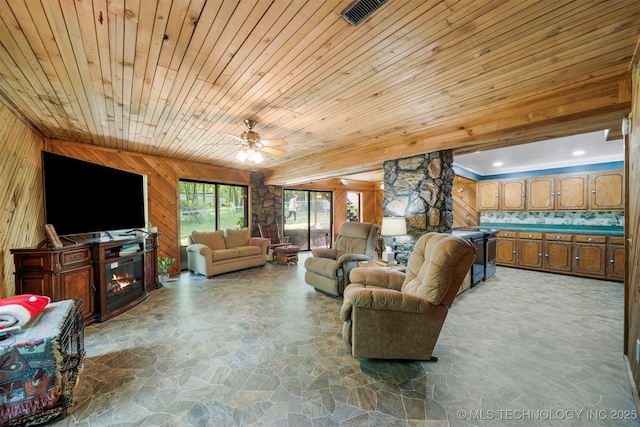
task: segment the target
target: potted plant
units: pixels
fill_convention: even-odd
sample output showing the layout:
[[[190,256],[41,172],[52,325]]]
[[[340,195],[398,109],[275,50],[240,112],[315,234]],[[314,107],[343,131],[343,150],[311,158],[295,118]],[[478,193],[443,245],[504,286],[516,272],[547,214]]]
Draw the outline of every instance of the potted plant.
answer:
[[[157,257],[158,269],[159,282],[165,282],[169,280],[169,275],[168,270],[171,265],[175,262],[175,258],[161,257]]]

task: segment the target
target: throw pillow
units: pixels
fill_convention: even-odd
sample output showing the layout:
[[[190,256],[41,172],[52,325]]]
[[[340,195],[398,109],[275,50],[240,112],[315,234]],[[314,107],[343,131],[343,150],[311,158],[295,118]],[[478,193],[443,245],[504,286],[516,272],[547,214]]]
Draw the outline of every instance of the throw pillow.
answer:
[[[241,246],[247,246],[249,243],[250,233],[248,228],[244,228],[239,230],[235,229],[227,229],[224,237],[226,242],[227,248],[231,248]]]
[[[192,240],[196,243],[203,244],[207,246],[213,250],[226,249],[224,233],[221,229],[217,231],[209,232],[204,232],[192,231]]]

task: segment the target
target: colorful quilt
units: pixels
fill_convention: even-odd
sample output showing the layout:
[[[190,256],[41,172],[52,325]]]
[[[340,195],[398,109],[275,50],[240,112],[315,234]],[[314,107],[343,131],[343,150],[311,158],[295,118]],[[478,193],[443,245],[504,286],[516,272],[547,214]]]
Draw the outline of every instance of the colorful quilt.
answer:
[[[50,407],[56,403],[62,388],[61,383],[62,356],[60,350],[59,337],[66,319],[75,305],[73,300],[67,300],[48,304],[43,311],[24,325],[21,332],[15,335],[11,335],[0,341],[0,425],[11,420],[30,415]]]

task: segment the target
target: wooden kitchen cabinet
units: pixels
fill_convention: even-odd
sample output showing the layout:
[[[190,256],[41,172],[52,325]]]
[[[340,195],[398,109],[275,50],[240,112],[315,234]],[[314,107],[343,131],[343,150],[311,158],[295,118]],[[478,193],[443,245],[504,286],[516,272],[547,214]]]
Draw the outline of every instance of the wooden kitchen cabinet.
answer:
[[[571,272],[572,268],[573,236],[569,234],[545,234],[544,239],[544,255],[543,266],[544,270],[563,272]]]
[[[625,201],[624,192],[623,173],[620,171],[608,171],[604,172],[590,174],[590,201],[589,205],[591,210],[623,210]]]
[[[555,210],[586,210],[588,206],[588,175],[564,175],[556,177],[555,182],[555,197],[556,195],[555,206]]]
[[[517,255],[516,246],[517,238],[516,240],[517,232],[500,231],[498,235],[496,246],[496,265],[514,266],[517,265]]]
[[[624,210],[625,193],[624,184],[624,172],[619,170],[597,172],[580,174],[564,174],[515,179],[479,181],[477,185],[477,202],[479,211],[577,211],[588,210],[599,211],[603,210],[614,211]]]
[[[497,233],[497,265],[523,268],[548,272],[603,279],[622,282],[624,278],[625,268],[625,256],[624,237],[620,236],[590,235],[580,235],[557,233],[543,233],[520,231],[507,231],[503,230]]]
[[[624,237],[610,237],[608,246],[607,247],[607,258],[608,262],[607,269],[607,277],[613,279],[624,280],[625,274],[625,256]]]
[[[477,185],[477,206],[479,211],[494,211],[500,208],[499,202],[500,198],[500,181],[480,181]]]
[[[518,233],[517,246],[518,262],[518,266],[537,269],[541,269],[543,266],[543,250],[542,233]]]
[[[600,236],[588,236],[576,235],[574,243],[574,259],[573,272],[591,276],[606,277],[606,237]]]
[[[553,211],[555,208],[555,181],[554,177],[537,177],[526,180],[526,209],[529,211]]]
[[[499,206],[502,211],[525,211],[525,181],[523,180],[511,180],[501,181],[500,186],[500,195]]]

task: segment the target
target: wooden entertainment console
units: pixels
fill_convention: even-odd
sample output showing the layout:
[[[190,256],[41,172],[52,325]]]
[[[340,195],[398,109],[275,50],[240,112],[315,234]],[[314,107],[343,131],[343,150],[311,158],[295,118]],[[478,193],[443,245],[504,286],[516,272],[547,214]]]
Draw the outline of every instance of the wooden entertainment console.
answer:
[[[107,240],[98,238],[90,239],[58,248],[47,247],[41,248],[22,248],[9,250],[14,255],[16,294],[34,294],[50,296],[52,302],[70,299],[81,299],[83,303],[83,316],[85,324],[105,321],[129,309],[144,300],[152,290],[162,286],[158,281],[157,265],[158,241],[159,233],[138,237],[118,237]]]

